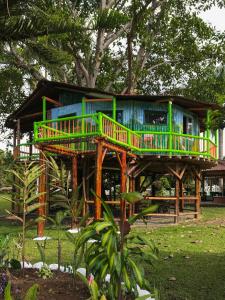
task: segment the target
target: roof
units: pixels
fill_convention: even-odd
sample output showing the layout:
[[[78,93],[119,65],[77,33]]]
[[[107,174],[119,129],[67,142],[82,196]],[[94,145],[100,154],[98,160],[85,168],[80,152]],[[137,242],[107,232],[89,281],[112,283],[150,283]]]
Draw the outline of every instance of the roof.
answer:
[[[225,176],[225,160],[219,160],[217,165],[211,168],[212,169],[207,169],[203,171],[202,170],[203,175],[207,177],[208,175],[209,177],[216,176]]]
[[[124,95],[107,92],[94,88],[83,87],[55,81],[49,81],[44,79],[38,82],[37,86],[31,95],[24,101],[20,107],[16,110],[8,117],[6,122],[6,126],[10,128],[14,128],[16,120],[26,115],[28,115],[42,111],[42,101],[40,101],[42,96],[46,96],[59,101],[59,95],[62,90],[66,91],[77,92],[88,98],[93,97],[97,98],[110,97],[115,97],[122,100],[130,100],[158,102],[168,102],[168,99],[172,101],[176,104],[188,109],[196,113],[202,119],[205,117],[207,109],[219,109],[218,105],[195,100],[179,96],[167,95],[160,96],[150,95]],[[26,124],[22,124],[21,130],[26,132],[26,127],[29,127],[28,120],[26,120]],[[42,117],[40,116],[35,118],[36,121]],[[51,109],[51,103],[49,107]]]

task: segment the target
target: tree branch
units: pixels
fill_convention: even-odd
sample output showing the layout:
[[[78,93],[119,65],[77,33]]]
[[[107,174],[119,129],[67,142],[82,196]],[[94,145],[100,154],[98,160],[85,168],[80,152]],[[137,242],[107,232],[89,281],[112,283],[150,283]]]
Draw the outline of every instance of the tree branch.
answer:
[[[108,34],[105,39],[105,42],[103,46],[103,49],[107,49],[111,43],[112,43],[125,32],[131,27],[132,22],[131,21],[129,22],[118,30],[117,32],[112,34],[113,33]]]
[[[18,53],[12,44],[9,44],[11,54],[14,56],[16,60],[15,63],[16,66],[21,68],[27,71],[38,81],[44,78],[41,73],[37,71],[34,67],[24,60],[24,58],[20,55]]]

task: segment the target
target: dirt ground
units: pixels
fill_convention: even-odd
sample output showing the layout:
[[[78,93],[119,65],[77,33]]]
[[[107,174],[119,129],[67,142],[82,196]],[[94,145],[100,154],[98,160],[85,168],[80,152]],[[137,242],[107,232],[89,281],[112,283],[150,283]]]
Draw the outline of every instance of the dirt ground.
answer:
[[[16,300],[23,299],[24,296],[27,290],[35,283],[39,285],[38,300],[76,300],[80,300],[87,299],[89,296],[88,289],[81,280],[77,278],[73,281],[72,275],[60,272],[54,272],[53,278],[49,279],[43,279],[38,277],[37,270],[31,269],[26,269],[24,273],[24,278],[22,275],[22,271],[12,271],[9,276],[12,286],[12,294]],[[0,296],[0,299],[3,299],[3,297]]]

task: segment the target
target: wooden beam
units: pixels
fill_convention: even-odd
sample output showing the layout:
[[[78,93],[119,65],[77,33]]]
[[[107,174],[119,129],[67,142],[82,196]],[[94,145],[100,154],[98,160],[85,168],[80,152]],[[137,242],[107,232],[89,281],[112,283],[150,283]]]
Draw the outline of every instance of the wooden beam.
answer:
[[[41,195],[39,197],[39,204],[41,205],[38,210],[39,217],[45,217],[46,215],[46,161],[44,153],[41,150],[40,154],[40,158],[39,162],[41,167],[43,168],[39,180],[39,193],[45,193]],[[37,231],[37,233],[39,237],[43,237],[44,236],[45,220],[38,222]]]
[[[180,175],[176,172],[178,171],[176,171],[172,168],[169,166],[167,166],[168,170],[174,175],[175,175],[176,178],[180,179]]]
[[[129,168],[127,174],[128,172],[128,176],[130,176],[133,172],[134,170],[138,168],[141,164],[141,162],[138,163],[133,166],[132,166]]]
[[[122,162],[120,156],[118,152],[116,152],[116,156],[119,163],[121,169],[123,167],[122,164]]]
[[[76,191],[78,186],[78,163],[77,156],[73,156],[72,159],[72,185],[73,191]]]
[[[43,114],[43,112],[36,112],[38,113],[34,113],[21,116],[21,119],[26,119],[38,116]]]
[[[105,148],[102,155],[102,163],[103,163],[105,156],[108,150],[109,149]]]
[[[95,186],[96,184],[95,191],[96,194],[95,199],[95,219],[97,220],[101,218],[101,201],[102,183],[102,162],[103,162],[102,158],[103,146],[101,141],[99,141],[97,145],[96,162],[96,171]]]
[[[47,101],[54,104],[59,107],[62,106],[63,106],[63,104],[56,100],[52,99],[48,97],[45,97]]]
[[[180,180],[182,180],[184,174],[187,168],[187,164],[186,164],[180,173],[179,177],[180,175]]]
[[[184,174],[187,168],[187,163],[179,174],[179,170],[177,166],[176,168],[176,172],[172,167],[168,166],[167,165],[168,170],[174,175],[175,175],[176,178],[180,180],[182,180]]]
[[[146,164],[142,166],[134,175],[135,178],[139,175],[147,168],[153,163],[151,162],[147,162],[149,163],[144,163]]]

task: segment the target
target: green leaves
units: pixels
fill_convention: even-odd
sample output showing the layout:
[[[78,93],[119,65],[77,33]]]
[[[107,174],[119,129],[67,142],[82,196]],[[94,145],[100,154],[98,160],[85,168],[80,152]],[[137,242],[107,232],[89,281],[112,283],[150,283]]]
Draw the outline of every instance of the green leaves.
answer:
[[[156,211],[157,211],[158,207],[158,205],[153,205],[143,210],[139,213],[137,215],[131,216],[128,220],[129,224],[134,224],[136,220],[137,220],[148,214],[152,213]]]
[[[137,192],[131,192],[127,193],[121,193],[121,195],[122,199],[132,204],[140,201],[143,200],[143,195],[141,193]]]
[[[98,288],[98,297],[103,294],[108,299],[118,299],[119,294],[121,289],[122,281],[125,283],[125,292],[136,293],[137,291],[137,283],[141,287],[146,286],[142,264],[151,263],[157,258],[157,252],[154,243],[146,239],[141,237],[137,234],[133,234],[125,235],[122,230],[119,234],[118,231],[118,227],[115,223],[111,209],[103,200],[102,204],[105,210],[103,216],[103,220],[93,222],[81,231],[75,238],[70,234],[68,237],[75,247],[75,254],[80,253],[83,255],[87,273],[94,275],[94,283],[89,286],[94,289],[91,293],[96,292],[94,298],[97,294],[97,286]],[[143,211],[138,217],[142,216],[150,211],[153,211],[156,207],[154,206]],[[130,201],[136,201],[137,197],[137,193],[133,193]],[[110,281],[106,280],[106,275],[110,274]],[[93,239],[93,243],[88,243],[89,239]],[[124,224],[120,226],[123,228]],[[88,282],[86,278],[84,279]]]

